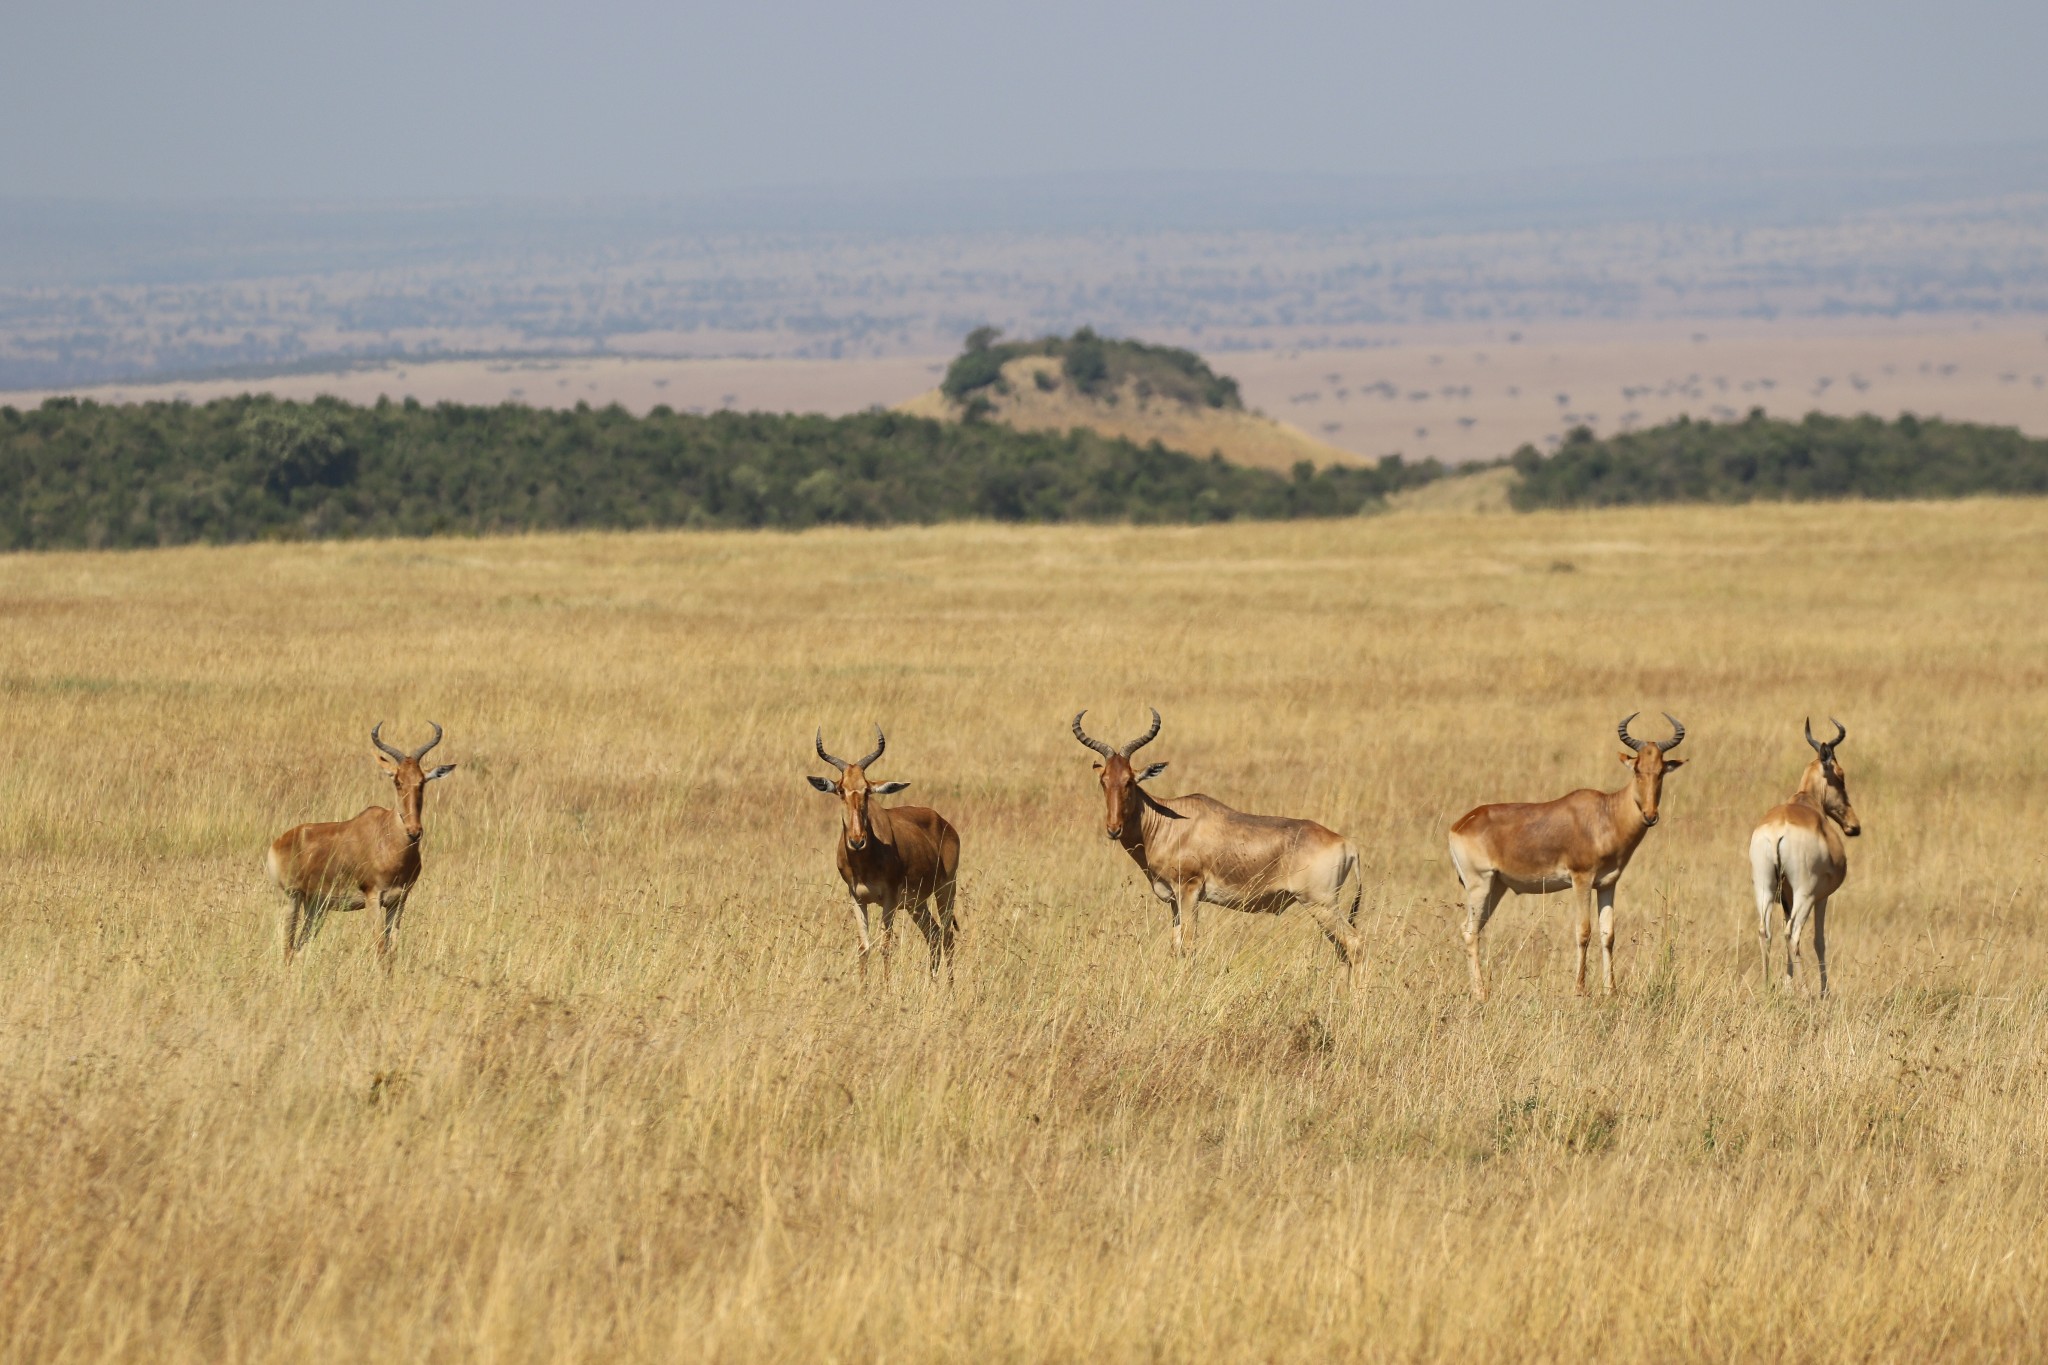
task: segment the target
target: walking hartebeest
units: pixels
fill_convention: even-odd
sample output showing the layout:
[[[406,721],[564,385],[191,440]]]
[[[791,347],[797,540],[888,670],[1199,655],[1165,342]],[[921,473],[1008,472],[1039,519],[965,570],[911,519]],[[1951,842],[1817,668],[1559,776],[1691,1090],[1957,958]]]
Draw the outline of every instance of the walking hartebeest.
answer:
[[[1072,730],[1078,741],[1102,757],[1096,767],[1106,802],[1105,835],[1120,844],[1146,877],[1154,893],[1172,908],[1175,953],[1185,951],[1184,931],[1193,934],[1199,904],[1206,902],[1249,912],[1280,914],[1295,903],[1307,907],[1346,966],[1348,983],[1355,988],[1364,947],[1355,927],[1363,889],[1357,851],[1343,837],[1314,821],[1243,813],[1200,793],[1160,800],[1139,786],[1167,768],[1165,761],[1134,773],[1130,756],[1158,735],[1162,718],[1153,708],[1150,730],[1117,749],[1089,737],[1082,726],[1085,710],[1074,717]],[[1345,881],[1355,880],[1348,913],[1337,912]]]
[[[1818,965],[1820,995],[1828,993],[1825,926],[1828,901],[1847,878],[1846,837],[1858,837],[1861,824],[1849,801],[1844,771],[1834,751],[1846,737],[1846,729],[1830,717],[1839,733],[1825,744],[1814,739],[1808,719],[1804,739],[1816,751],[1791,799],[1769,811],[1750,839],[1750,855],[1759,920],[1759,939],[1766,985],[1770,979],[1771,908],[1781,904],[1788,921],[1787,983],[1796,983],[1801,933],[1810,915],[1813,926],[1813,943]]]
[[[885,980],[889,974],[896,910],[906,908],[928,943],[931,977],[936,978],[942,959],[951,983],[956,932],[955,902],[960,843],[956,830],[932,809],[909,806],[889,808],[872,804],[870,797],[903,791],[908,782],[869,783],[865,770],[885,753],[886,739],[878,724],[874,751],[854,764],[835,757],[823,749],[821,728],[814,743],[819,757],[839,771],[837,780],[808,775],[807,780],[814,789],[841,798],[843,834],[835,861],[851,896],[859,942],[859,964],[865,981],[871,944],[867,905],[881,907],[881,939]],[[936,918],[928,903],[936,900]]]
[[[1592,923],[1592,902],[1597,893],[1605,991],[1613,993],[1613,905],[1616,884],[1648,829],[1657,823],[1663,775],[1685,763],[1665,756],[1685,738],[1685,727],[1665,712],[1675,732],[1670,740],[1645,743],[1630,736],[1632,714],[1616,727],[1620,741],[1631,751],[1620,759],[1633,770],[1632,782],[1615,792],[1581,789],[1549,802],[1483,805],[1467,813],[1450,828],[1449,851],[1466,896],[1467,916],[1464,932],[1474,996],[1483,1001],[1488,996],[1480,960],[1480,937],[1504,893],[1537,894],[1571,889],[1578,904],[1576,989],[1583,996]]]
[[[378,952],[387,966],[405,906],[421,868],[422,805],[424,785],[455,770],[452,763],[424,771],[419,760],[442,740],[443,728],[433,721],[434,739],[409,754],[383,743],[380,722],[371,732],[377,763],[391,775],[398,795],[397,810],[372,805],[348,821],[301,824],[274,840],[268,855],[269,874],[290,900],[285,929],[284,955],[287,962],[311,939],[326,911],[382,907],[384,917]]]

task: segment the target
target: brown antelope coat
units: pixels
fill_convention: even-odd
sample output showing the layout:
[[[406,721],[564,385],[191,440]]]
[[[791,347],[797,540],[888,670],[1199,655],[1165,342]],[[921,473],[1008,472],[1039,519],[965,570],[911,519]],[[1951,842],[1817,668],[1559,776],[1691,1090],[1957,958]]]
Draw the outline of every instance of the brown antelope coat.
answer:
[[[275,839],[268,852],[269,875],[289,899],[284,938],[284,955],[287,962],[312,938],[327,910],[354,910],[371,906],[383,909],[383,924],[377,947],[387,965],[409,896],[419,876],[424,785],[455,770],[452,763],[424,771],[419,760],[442,739],[442,728],[433,721],[434,738],[411,753],[400,752],[380,740],[381,721],[371,734],[379,765],[391,774],[398,797],[396,810],[372,805],[348,821],[301,824]]]
[[[1771,909],[1780,905],[1788,923],[1786,977],[1788,984],[1796,983],[1802,932],[1810,917],[1821,995],[1828,992],[1825,926],[1829,899],[1844,883],[1847,873],[1846,839],[1860,835],[1860,822],[1848,798],[1845,773],[1834,751],[1847,735],[1844,726],[1830,718],[1839,733],[1826,744],[1814,739],[1808,720],[1804,737],[1816,753],[1791,800],[1770,810],[1753,833],[1749,844],[1765,983],[1770,982]]]
[[[837,868],[851,895],[859,945],[859,963],[864,981],[872,945],[867,906],[881,907],[881,942],[885,979],[890,972],[895,914],[906,909],[929,945],[931,977],[936,978],[943,960],[950,983],[957,932],[955,907],[960,841],[955,829],[932,809],[910,806],[889,808],[874,804],[870,798],[902,791],[908,782],[869,783],[865,769],[885,753],[887,739],[877,724],[875,750],[855,764],[836,758],[823,749],[821,728],[814,741],[818,756],[839,771],[837,779],[806,777],[813,789],[840,798],[843,829],[836,856]]]
[[[1685,738],[1684,726],[1666,714],[1675,731],[1671,740],[1646,743],[1631,738],[1628,717],[1616,728],[1621,742],[1631,750],[1620,759],[1633,770],[1631,782],[1615,792],[1582,789],[1548,802],[1483,805],[1465,814],[1451,828],[1448,848],[1466,898],[1467,916],[1464,932],[1473,994],[1482,1001],[1488,997],[1480,956],[1480,936],[1506,891],[1533,895],[1570,889],[1578,906],[1576,989],[1584,995],[1594,898],[1598,900],[1605,991],[1613,992],[1614,889],[1647,831],[1658,822],[1662,777],[1685,762],[1665,756]]]
[[[1205,902],[1248,912],[1278,914],[1297,904],[1307,908],[1346,965],[1348,983],[1355,987],[1364,952],[1355,924],[1363,892],[1357,852],[1346,839],[1314,821],[1243,813],[1200,793],[1160,800],[1139,786],[1168,767],[1163,761],[1135,773],[1130,756],[1158,735],[1162,720],[1154,708],[1149,731],[1117,749],[1088,737],[1082,725],[1085,710],[1073,717],[1073,735],[1103,760],[1095,764],[1106,803],[1104,833],[1133,859],[1155,894],[1172,909],[1175,953],[1186,951],[1186,935],[1194,934],[1199,905]],[[1345,882],[1354,883],[1348,910],[1340,910]]]

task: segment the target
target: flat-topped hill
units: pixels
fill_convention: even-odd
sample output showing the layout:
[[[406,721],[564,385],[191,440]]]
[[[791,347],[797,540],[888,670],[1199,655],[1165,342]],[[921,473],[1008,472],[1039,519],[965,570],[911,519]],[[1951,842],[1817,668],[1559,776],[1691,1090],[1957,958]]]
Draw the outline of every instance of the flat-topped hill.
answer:
[[[1182,349],[1101,337],[1085,327],[1071,336],[1002,343],[993,328],[973,333],[938,388],[898,405],[898,411],[942,420],[998,423],[1023,431],[1067,431],[1079,427],[1142,445],[1155,441],[1168,448],[1202,456],[1217,454],[1234,463],[1267,469],[1290,469],[1302,460],[1318,465],[1363,463],[1356,455],[1323,442],[1295,427],[1244,409],[1235,379],[1217,374],[1199,355]]]

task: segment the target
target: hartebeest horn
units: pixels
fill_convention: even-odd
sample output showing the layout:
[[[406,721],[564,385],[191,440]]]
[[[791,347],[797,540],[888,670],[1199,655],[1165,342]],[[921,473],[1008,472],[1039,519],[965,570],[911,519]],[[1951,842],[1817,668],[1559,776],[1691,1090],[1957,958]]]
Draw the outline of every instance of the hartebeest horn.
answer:
[[[879,724],[875,724],[876,743],[873,751],[861,760],[858,765],[864,769],[879,759],[883,754],[886,748],[886,738]]]
[[[842,773],[846,771],[849,765],[845,761],[834,756],[824,749],[822,741],[822,727],[817,730],[815,742],[816,752],[821,759]]]
[[[1120,752],[1127,758],[1140,748],[1152,741],[1159,733],[1161,726],[1161,717],[1155,708],[1149,708],[1151,712],[1152,720],[1150,729],[1142,736],[1124,745]]]
[[[430,721],[429,723],[435,731],[433,738],[410,755],[416,761],[420,759],[440,742],[443,737],[443,729],[438,723]]]
[[[1809,718],[1805,721],[1805,739],[1822,759],[1830,757],[1835,747],[1846,738],[1846,728],[1837,720],[1830,715],[1829,719],[1836,727],[1838,732],[1834,739],[1825,743],[1816,740],[1812,733]]]
[[[381,726],[381,721],[373,728],[371,737],[374,746],[383,753],[395,761],[402,762],[407,759],[408,755],[382,741],[380,736]]]
[[[1104,758],[1114,757],[1112,749],[1106,744],[1093,739],[1086,734],[1082,725],[1082,720],[1086,713],[1085,709],[1074,716],[1072,730],[1078,741]]]
[[[1682,723],[1668,713],[1662,713],[1674,729],[1674,737],[1667,741],[1652,741],[1660,752],[1668,752],[1679,744],[1684,739],[1686,731]],[[1643,742],[1633,739],[1629,733],[1629,724],[1641,713],[1637,712],[1624,719],[1617,728],[1619,740],[1633,752],[1639,752]]]

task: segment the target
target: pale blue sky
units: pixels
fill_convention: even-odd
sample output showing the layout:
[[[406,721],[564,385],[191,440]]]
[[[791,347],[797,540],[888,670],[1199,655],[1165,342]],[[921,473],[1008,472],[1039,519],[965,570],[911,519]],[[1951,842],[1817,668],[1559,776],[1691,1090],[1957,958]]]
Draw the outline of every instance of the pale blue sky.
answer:
[[[720,6],[598,0],[573,5],[407,0],[313,6],[266,0],[66,0],[16,1],[0,19],[0,195],[399,197],[492,194],[688,194],[757,186],[892,182],[990,173],[1038,175],[1130,169],[1459,174],[1680,156],[2036,142],[2048,139],[2048,4],[2033,0],[1621,4],[1595,0],[1384,5],[1288,0],[987,5],[769,0]]]

